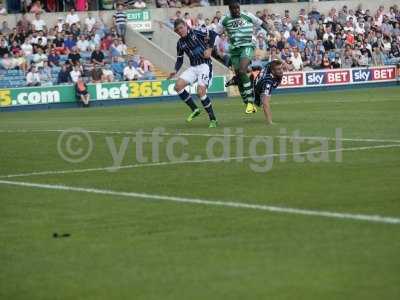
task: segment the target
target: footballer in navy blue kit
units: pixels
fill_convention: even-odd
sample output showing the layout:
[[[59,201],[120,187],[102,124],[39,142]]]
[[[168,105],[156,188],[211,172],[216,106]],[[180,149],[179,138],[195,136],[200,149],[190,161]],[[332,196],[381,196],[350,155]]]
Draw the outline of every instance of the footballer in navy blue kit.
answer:
[[[198,83],[197,92],[199,97],[204,108],[208,114],[210,121],[209,127],[213,128],[217,127],[217,122],[209,96],[207,94],[207,88],[211,85],[212,75],[212,67],[211,52],[217,35],[214,31],[190,29],[182,19],[177,19],[174,24],[175,31],[180,37],[177,43],[177,59],[174,72],[169,75],[169,79],[174,77],[183,65],[184,53],[189,57],[190,67],[179,76],[175,84],[174,88],[180,98],[188,105],[192,112],[187,119],[188,123],[200,114],[200,110],[193,100],[191,95],[185,90],[186,86],[190,85],[196,82]]]
[[[277,88],[280,84],[283,76],[282,62],[278,60],[274,60],[266,65],[260,72],[256,77],[254,81],[254,93],[255,99],[254,103],[258,106],[262,105],[265,116],[268,124],[273,124],[272,119],[272,114],[270,106],[270,100],[273,90]]]

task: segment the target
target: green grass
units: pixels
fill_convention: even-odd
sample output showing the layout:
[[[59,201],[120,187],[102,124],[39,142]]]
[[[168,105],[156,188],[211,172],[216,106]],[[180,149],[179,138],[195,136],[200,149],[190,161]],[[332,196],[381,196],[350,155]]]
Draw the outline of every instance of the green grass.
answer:
[[[282,213],[218,206],[210,206],[69,191],[62,191],[0,184],[0,299],[364,299],[400,299],[400,225]],[[114,163],[105,138],[112,137],[118,149],[124,138],[133,134],[90,133],[94,148],[87,161],[77,164],[65,162],[57,152],[57,143],[60,132],[43,131],[76,127],[100,131],[149,131],[160,126],[170,133],[220,134],[228,127],[234,135],[236,128],[242,128],[246,136],[279,136],[285,130],[289,136],[297,129],[302,136],[335,137],[335,128],[342,128],[344,138],[382,139],[395,141],[343,141],[342,148],[366,147],[399,143],[400,138],[400,88],[387,88],[273,96],[273,113],[276,126],[266,126],[261,112],[253,116],[245,116],[239,99],[213,101],[221,128],[210,131],[205,113],[190,124],[184,123],[188,110],[181,102],[117,107],[2,113],[0,117],[0,176],[33,172],[108,167]],[[343,152],[343,162],[335,162],[335,153],[329,153],[329,162],[295,162],[291,154],[284,163],[275,158],[270,172],[256,173],[249,167],[253,160],[160,165],[108,171],[26,176],[0,179],[5,180],[142,193],[346,213],[400,217],[400,147]],[[205,147],[210,136],[184,136],[189,144],[185,149],[191,158],[200,155],[205,158]],[[122,165],[136,164],[135,145],[130,141]],[[244,138],[244,155],[249,155],[250,138]],[[159,160],[168,162],[163,142]],[[71,234],[65,238],[53,238],[54,232]],[[278,152],[279,138],[273,142],[274,153]],[[145,144],[145,154],[151,153],[151,145]],[[301,145],[301,152],[316,145]],[[230,143],[232,149],[238,145],[233,137]],[[288,152],[292,152],[292,142],[288,141]],[[264,149],[260,146],[257,154],[263,154]],[[220,154],[223,149],[216,147],[216,153]],[[329,148],[336,146],[331,140]]]

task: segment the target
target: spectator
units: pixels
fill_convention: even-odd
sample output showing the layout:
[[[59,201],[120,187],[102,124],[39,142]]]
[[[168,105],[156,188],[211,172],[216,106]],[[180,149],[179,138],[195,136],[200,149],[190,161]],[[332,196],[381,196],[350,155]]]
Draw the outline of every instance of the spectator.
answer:
[[[345,49],[344,55],[342,61],[342,68],[352,68],[353,66],[353,58],[350,50],[348,48],[346,51]]]
[[[74,65],[72,71],[70,73],[70,77],[73,83],[76,84],[78,80],[82,75],[83,71],[82,68],[79,64],[75,64],[77,65]]]
[[[328,52],[335,49],[335,45],[333,41],[333,37],[330,35],[329,35],[327,40],[324,41],[323,44],[325,51],[326,52]]]
[[[102,40],[100,44],[101,48],[101,50],[107,51],[109,50],[111,46],[114,41],[114,40],[111,34],[109,34],[105,36]]]
[[[165,8],[172,7],[167,3],[170,1],[164,0],[156,0],[156,7],[159,8]]]
[[[44,61],[43,63],[43,67],[39,68],[39,75],[42,87],[43,86],[50,86],[53,84],[52,81],[52,76],[51,67],[49,66],[47,61]]]
[[[80,24],[80,20],[79,17],[74,8],[71,8],[69,12],[66,17],[66,21],[65,22],[70,26],[72,26],[72,24],[77,24],[78,28]]]
[[[24,43],[21,46],[22,53],[27,57],[30,58],[33,54],[33,47],[28,41],[28,39],[25,39]]]
[[[24,57],[22,51],[18,52],[14,55],[14,66],[18,68],[24,72],[26,72],[28,68],[28,62],[25,56]]]
[[[17,26],[16,27],[18,32],[27,32],[31,31],[31,26],[32,28],[31,22],[27,19],[26,14],[23,14],[21,18],[22,19],[17,22]]]
[[[44,61],[47,61],[47,55],[44,53],[42,48],[37,48],[37,53],[34,54],[32,58],[33,63],[39,68],[44,66]]]
[[[79,35],[80,35],[81,31],[80,32],[80,27],[77,26],[77,23],[75,23],[71,25],[69,30],[70,32],[73,36],[75,40],[76,40]]]
[[[56,26],[58,34],[59,32],[60,34],[63,30],[65,22],[64,21],[62,16],[59,16],[57,20]]]
[[[85,28],[87,32],[91,32],[93,30],[94,26],[96,23],[96,19],[93,17],[92,12],[89,11],[87,17],[84,22],[85,24]]]
[[[66,38],[65,40],[64,38],[64,47],[68,53],[70,51],[76,46],[76,42],[75,39],[74,39],[72,34],[68,34]]]
[[[115,13],[113,17],[114,21],[114,25],[115,25],[117,30],[117,34],[123,38],[125,40],[126,31],[127,21],[127,16],[125,12],[123,10],[123,5],[121,4],[120,3],[117,7],[117,12]]]
[[[41,2],[39,1],[34,1],[34,2],[31,7],[30,12],[30,13],[37,14],[41,13],[42,11]]]
[[[87,11],[88,9],[88,4],[87,0],[76,0],[75,3],[75,7],[77,11]]]
[[[70,61],[71,65],[75,66],[75,65],[79,64],[81,59],[81,54],[80,56],[79,50],[77,46],[74,46],[71,51],[68,55],[68,60]]]
[[[91,55],[91,63],[95,66],[103,66],[104,64],[104,59],[105,57],[102,51],[101,51],[99,46],[96,46],[96,47],[92,54]]]
[[[93,51],[94,51],[97,45],[98,45],[95,39],[95,36],[93,35],[91,35],[89,41],[88,40],[89,44],[88,50],[92,52]]]
[[[124,56],[127,55],[127,51],[128,51],[127,47],[124,43],[122,39],[123,38],[118,38],[117,41],[117,50],[119,51],[120,55]]]
[[[154,74],[153,73],[153,66],[149,60],[145,59],[145,57],[144,56],[140,56],[139,67],[143,72],[143,79],[148,80],[154,80],[155,78]]]
[[[110,68],[110,67],[106,65],[102,69],[102,77],[101,75],[102,82],[113,82],[114,80],[114,76],[113,72]]]
[[[34,66],[32,66],[27,74],[26,79],[27,86],[40,86],[40,77],[38,71],[37,73],[37,68]]]
[[[57,53],[55,49],[51,49],[50,52],[50,54],[48,56],[48,63],[50,67],[58,67],[60,62],[60,57]]]
[[[312,8],[309,14],[308,15],[309,19],[313,19],[318,20],[320,19],[321,15],[316,8],[317,7],[312,7]]]
[[[297,36],[296,36],[297,34],[295,30],[293,30],[290,32],[290,36],[287,40],[287,41],[291,47],[297,47]]]
[[[361,67],[368,67],[370,64],[370,59],[368,53],[369,52],[365,49],[363,49],[362,51],[361,49],[361,54],[358,58],[358,65]]]
[[[117,39],[114,39],[114,40],[110,47],[110,53],[111,57],[119,56],[123,56],[122,55],[118,49],[117,50],[118,43]]]
[[[116,75],[118,81],[123,79],[123,75],[125,64],[124,66],[123,59],[122,59],[118,57],[113,57],[112,59],[111,68],[114,74]]]
[[[102,82],[102,78],[103,74],[102,69],[98,67],[94,67],[96,68],[93,68],[91,72],[92,82],[94,83],[98,83]]]
[[[142,9],[146,8],[146,3],[142,0],[136,0],[133,6],[134,8],[138,9]]]
[[[40,18],[40,14],[38,13],[35,14],[35,18],[32,22],[32,26],[34,31],[41,31],[46,30],[46,22],[42,19]]]
[[[331,64],[331,68],[336,69],[338,69],[342,67],[342,65],[340,55],[339,53],[335,53],[335,57],[332,59]]]
[[[57,54],[66,54],[69,50],[68,51],[65,47],[64,41],[64,38],[61,32],[56,35],[56,39],[53,41],[54,47],[54,48]]]
[[[372,61],[371,59],[372,66],[382,66],[384,65],[384,61],[385,59],[384,55],[381,51],[379,47],[375,47],[373,48],[372,57]]]
[[[89,42],[86,38],[86,36],[82,34],[83,35],[80,35],[79,39],[76,45],[76,46],[79,50],[79,51],[83,52],[87,52],[89,49]]]
[[[135,67],[134,68],[133,62],[131,59],[129,62],[128,60],[128,64],[124,69],[123,73],[124,77],[124,80],[129,81],[137,80],[141,78],[142,74],[141,75]]]
[[[294,70],[297,71],[302,71],[303,69],[303,62],[300,54],[298,48],[294,48],[293,50],[293,54],[290,59],[291,63],[292,62]]]
[[[189,28],[193,28],[195,24],[194,23],[192,18],[191,18],[189,13],[187,11],[184,15],[184,18],[183,19]]]
[[[9,35],[11,33],[11,29],[8,26],[8,25],[7,21],[3,21],[2,24],[2,28],[0,29],[0,33],[4,35]]]
[[[264,51],[267,50],[267,44],[266,42],[264,33],[260,31],[257,35],[256,46],[257,49],[264,50]]]
[[[15,39],[12,43],[11,47],[10,48],[10,53],[11,51],[12,55],[16,55],[18,53],[22,51],[20,46],[19,46],[17,41]],[[1,48],[1,43],[0,45],[0,50]],[[1,52],[1,49],[0,51]],[[0,55],[1,57],[1,54]]]
[[[284,72],[292,72],[294,69],[292,62],[290,59],[290,57],[287,57],[283,62],[282,64],[282,68]]]
[[[7,43],[5,39],[2,39],[0,42],[0,58],[4,57],[5,54],[10,54],[10,51],[8,45],[7,47]]]
[[[330,62],[327,54],[325,53],[324,52],[322,59],[321,65],[321,69],[330,69],[331,67],[331,62]]]

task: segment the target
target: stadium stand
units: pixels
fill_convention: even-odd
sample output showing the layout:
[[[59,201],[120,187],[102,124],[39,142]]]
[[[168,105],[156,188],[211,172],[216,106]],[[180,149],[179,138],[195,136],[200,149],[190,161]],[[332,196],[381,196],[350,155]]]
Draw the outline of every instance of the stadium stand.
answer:
[[[392,65],[400,62],[400,13],[397,4],[387,8],[380,6],[377,11],[363,10],[361,5],[353,9],[346,5],[338,9],[332,8],[326,16],[313,7],[307,14],[305,8],[295,13],[285,10],[283,15],[272,13],[267,9],[257,11],[256,15],[270,25],[270,32],[266,32],[260,28],[255,31],[253,37],[256,47],[255,59],[253,65],[264,64],[274,59],[281,59],[284,63],[285,72],[315,69]],[[179,9],[169,18],[168,23],[172,28],[173,21],[182,17],[190,28],[204,28],[214,31],[221,16],[221,12],[205,17],[201,13],[194,15],[189,12],[183,13]],[[216,41],[214,56],[226,65],[229,65],[229,41],[223,33]]]
[[[9,26],[7,21],[3,21],[0,28],[0,87],[17,87],[26,85],[26,78],[33,64],[37,67],[42,84],[60,84],[59,75],[62,65],[66,64],[67,68],[72,72],[72,66],[79,63],[82,75],[87,82],[123,80],[123,70],[129,60],[133,60],[133,65],[138,69],[139,79],[166,78],[168,70],[156,66],[138,53],[134,43],[130,43],[131,47],[125,44],[124,32],[119,25],[125,22],[113,12],[114,18],[106,20],[101,13],[77,14],[73,8],[59,16],[57,21],[53,21],[41,12],[71,8],[65,6],[55,5],[46,0],[44,6],[35,1],[28,7],[19,8],[36,14],[21,14],[15,26]],[[263,8],[256,12],[257,16],[267,22],[270,27],[269,33],[258,28],[254,33],[254,41],[256,45],[256,53],[253,66],[262,65],[273,59],[279,58],[284,61],[284,68],[286,72],[311,69],[332,68],[345,68],[371,66],[392,65],[400,62],[400,13],[397,5],[381,6],[375,11],[363,10],[361,6],[333,8],[326,15],[313,7],[309,11],[303,8],[296,12],[287,10],[280,15]],[[166,22],[171,25],[176,18],[183,18],[189,27],[214,30],[222,14],[219,10],[210,16],[190,9],[184,11],[178,8]],[[227,66],[229,65],[229,42],[223,33],[215,42],[214,56]],[[91,55],[98,46],[104,58],[100,64],[94,62]],[[177,6],[209,5],[204,1],[186,1]],[[90,7],[81,1],[76,1],[76,10],[85,10]],[[135,8],[135,1],[128,1],[120,10],[122,15],[127,7]],[[65,78],[60,83],[70,83],[70,78]],[[160,2],[150,2],[144,5],[153,6]],[[167,51],[174,57],[173,51]],[[150,39],[152,33],[147,33]]]

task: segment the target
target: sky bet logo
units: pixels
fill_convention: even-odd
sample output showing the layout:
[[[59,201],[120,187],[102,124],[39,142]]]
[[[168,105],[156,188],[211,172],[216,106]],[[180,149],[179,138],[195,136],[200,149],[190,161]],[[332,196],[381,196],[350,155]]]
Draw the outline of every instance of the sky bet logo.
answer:
[[[337,84],[348,83],[351,81],[350,72],[349,70],[340,70],[338,71],[316,72],[309,73],[306,75],[306,79],[307,85],[311,85],[332,84]]]
[[[325,73],[323,72],[314,72],[306,75],[306,79],[307,85],[319,85],[324,83],[324,77]]]
[[[365,69],[353,70],[353,82],[365,82],[373,80],[374,81],[388,80],[395,79],[395,69],[393,68],[384,68],[376,69],[372,68],[374,69]]]
[[[353,70],[353,82],[363,82],[371,80],[371,70],[367,69],[361,69],[359,70]]]

